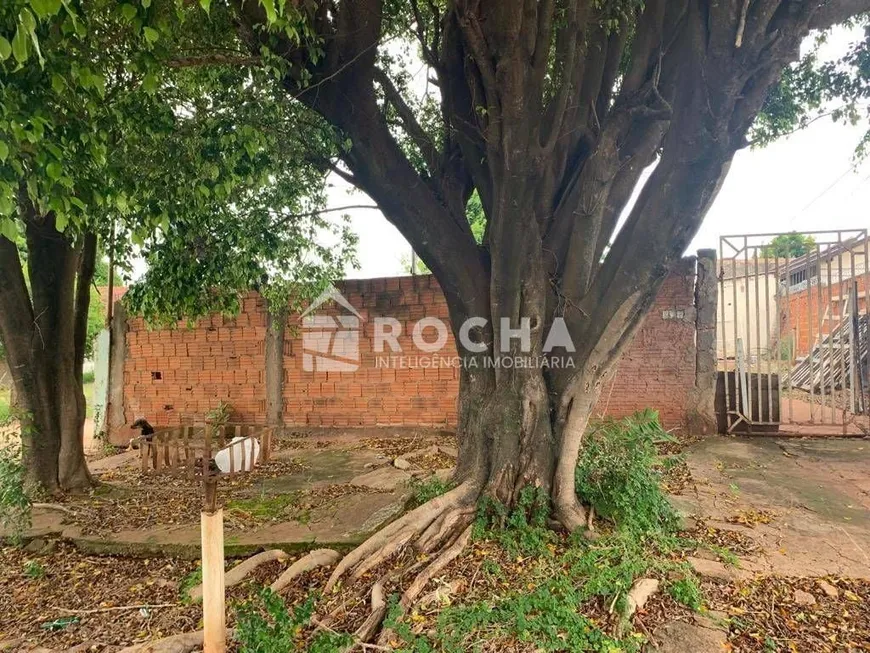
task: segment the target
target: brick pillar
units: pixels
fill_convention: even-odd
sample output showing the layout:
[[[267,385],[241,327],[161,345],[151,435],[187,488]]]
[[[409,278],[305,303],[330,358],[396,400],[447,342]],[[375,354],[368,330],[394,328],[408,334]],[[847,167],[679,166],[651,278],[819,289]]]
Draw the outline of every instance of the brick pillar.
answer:
[[[266,423],[271,426],[283,426],[283,379],[284,345],[286,326],[286,312],[282,310],[273,312],[267,304],[265,347],[265,389]]]
[[[695,287],[695,386],[692,391],[687,422],[693,432],[703,435],[708,435],[716,432],[716,319],[719,296],[719,286],[716,271],[716,249],[699,249]]]
[[[694,303],[695,307],[696,350],[695,355],[695,381],[687,421],[690,429],[696,433],[705,435],[716,433],[715,397],[717,366],[716,332],[718,297],[718,282],[716,268],[716,252],[712,249],[700,249],[697,254],[697,266]]]
[[[125,417],[124,371],[127,354],[126,334],[127,330],[127,315],[121,301],[115,301],[110,328],[110,344],[105,428],[109,442],[117,445],[126,444],[131,436]]]

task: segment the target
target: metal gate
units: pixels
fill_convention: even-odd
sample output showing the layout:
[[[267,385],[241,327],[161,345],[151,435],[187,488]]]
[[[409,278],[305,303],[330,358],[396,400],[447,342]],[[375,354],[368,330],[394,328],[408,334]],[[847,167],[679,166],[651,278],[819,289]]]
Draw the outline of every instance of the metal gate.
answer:
[[[749,234],[721,236],[720,245],[718,357],[720,376],[724,381],[724,407],[726,432],[773,432],[809,435],[870,435],[870,379],[868,375],[868,342],[870,338],[870,243],[866,229],[777,234]]]

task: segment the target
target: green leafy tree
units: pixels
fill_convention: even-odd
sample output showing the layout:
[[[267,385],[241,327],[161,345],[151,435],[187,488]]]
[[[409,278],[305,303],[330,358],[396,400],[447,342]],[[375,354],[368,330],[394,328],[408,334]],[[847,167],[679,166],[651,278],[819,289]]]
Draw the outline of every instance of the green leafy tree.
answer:
[[[782,234],[773,238],[770,243],[762,248],[762,254],[764,257],[773,258],[797,257],[802,256],[813,250],[816,244],[812,236],[805,235],[794,232]]]
[[[589,417],[602,387],[650,306],[661,283],[692,240],[739,150],[800,125],[800,116],[837,94],[859,99],[867,73],[863,45],[826,76],[801,77],[800,46],[810,34],[850,20],[870,8],[869,0],[784,3],[773,0],[710,2],[650,0],[471,3],[466,1],[389,3],[376,0],[335,3],[282,4],[233,3],[251,53],[267,48],[293,65],[281,82],[286,93],[320,114],[351,141],[341,155],[349,179],[372,198],[436,276],[446,298],[463,365],[460,378],[458,487],[377,535],[342,564],[332,582],[394,541],[410,542],[420,535],[428,551],[449,540],[467,518],[466,505],[485,495],[513,507],[522,487],[533,485],[549,493],[558,521],[571,530],[585,527],[586,512],[574,488],[575,469]],[[324,51],[317,56],[282,32],[280,19],[289,8],[301,7]],[[546,336],[557,322],[572,336],[573,350],[544,351]],[[419,88],[411,58],[393,43],[412,43],[428,70],[426,89]],[[560,364],[496,368],[485,361],[507,354]],[[460,328],[468,318],[485,318],[486,325],[470,345],[462,344]],[[471,197],[478,197],[483,226],[475,231],[467,216]],[[518,329],[528,324],[527,346],[504,329]],[[633,203],[630,197],[653,162],[655,166]],[[774,96],[791,93],[790,110]]]
[[[256,280],[276,299],[313,293],[340,271],[354,244],[345,224],[323,220],[318,213],[323,203],[323,172],[337,152],[336,132],[309,110],[276,91],[275,82],[289,66],[280,59],[243,53],[230,14],[166,0],[119,3],[107,0],[80,3],[49,0],[13,0],[0,6],[0,335],[12,370],[22,420],[23,454],[29,481],[48,490],[82,488],[91,483],[81,446],[85,408],[80,369],[87,350],[93,282],[98,273],[99,251],[111,252],[119,267],[128,267],[132,256],[143,254],[152,266],[145,285],[131,292],[131,305],[154,321],[197,316],[216,310],[234,310],[238,295]],[[307,124],[304,142],[296,126]]]

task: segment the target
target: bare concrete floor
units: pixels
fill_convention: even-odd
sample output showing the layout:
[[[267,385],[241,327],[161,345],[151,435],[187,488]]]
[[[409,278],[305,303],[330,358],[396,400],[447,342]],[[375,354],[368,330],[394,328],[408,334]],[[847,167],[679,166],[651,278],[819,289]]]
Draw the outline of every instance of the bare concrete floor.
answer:
[[[747,437],[725,437],[715,436],[694,444],[688,452],[688,463],[696,484],[674,500],[685,514],[704,520],[710,526],[742,532],[756,541],[761,550],[740,565],[753,572],[803,576],[839,575],[870,580],[870,438],[842,439]],[[770,519],[769,523],[756,523],[759,516]]]

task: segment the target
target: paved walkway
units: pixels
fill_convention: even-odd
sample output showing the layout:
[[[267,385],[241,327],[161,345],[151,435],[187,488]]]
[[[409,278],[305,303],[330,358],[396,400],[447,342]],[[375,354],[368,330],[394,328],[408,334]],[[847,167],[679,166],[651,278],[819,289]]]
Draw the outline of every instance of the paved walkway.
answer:
[[[780,439],[768,437],[715,437],[697,442],[689,451],[688,462],[696,484],[674,500],[685,513],[705,519],[709,526],[739,531],[751,537],[760,545],[761,553],[749,558],[743,566],[751,571],[803,576],[838,575],[870,579],[870,439]],[[763,512],[772,515],[770,523],[739,524],[734,522],[753,522],[753,515]]]
[[[304,490],[324,490],[326,497],[301,515],[262,521],[238,530],[228,515],[224,522],[227,556],[247,555],[263,548],[306,549],[321,547],[349,549],[403,512],[411,495],[410,481],[415,476],[428,476],[434,472],[411,466],[406,470],[394,466],[393,459],[378,450],[327,442],[320,442],[317,448],[283,449],[277,456],[278,460],[292,461],[300,470],[283,475],[265,475],[247,488],[230,493],[218,491],[230,508],[235,500],[244,500],[247,508],[251,502],[267,505],[277,497],[291,497]],[[94,512],[87,496],[58,507],[46,506],[36,508],[26,538],[56,536],[72,541],[84,552],[141,556],[165,555],[183,558],[199,558],[200,530],[196,511],[186,516],[157,511],[147,520],[153,525],[89,534],[84,528]],[[96,490],[100,498],[121,499],[146,489],[135,482],[138,477],[138,451],[130,451],[90,463],[90,469],[96,478],[106,480],[108,484]],[[342,486],[356,489],[347,493],[338,491],[332,499],[329,491]],[[118,481],[116,473],[120,470],[135,481]],[[149,501],[142,501],[141,510],[148,512]],[[446,477],[448,469],[439,473]]]

